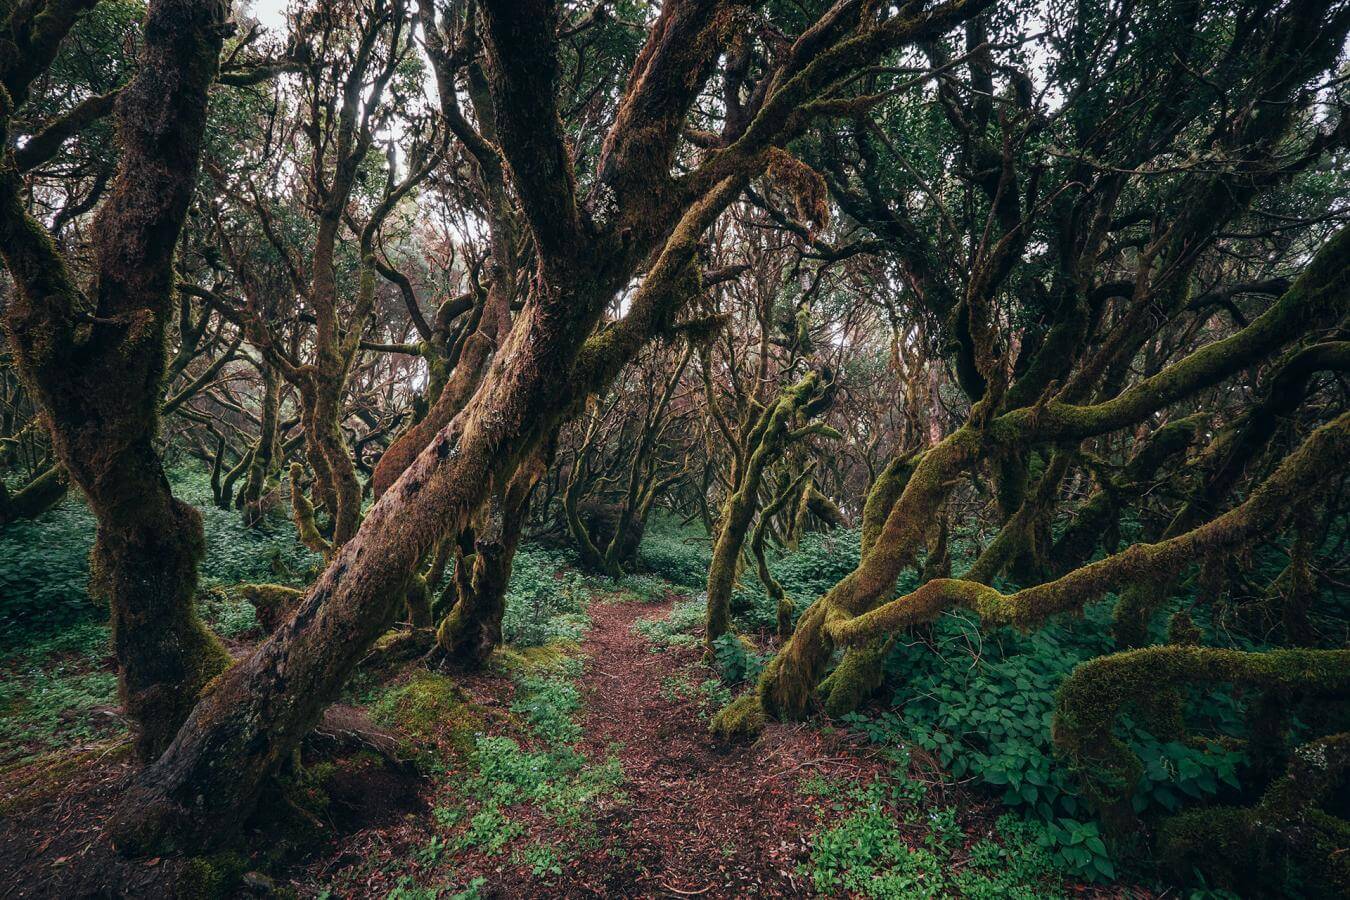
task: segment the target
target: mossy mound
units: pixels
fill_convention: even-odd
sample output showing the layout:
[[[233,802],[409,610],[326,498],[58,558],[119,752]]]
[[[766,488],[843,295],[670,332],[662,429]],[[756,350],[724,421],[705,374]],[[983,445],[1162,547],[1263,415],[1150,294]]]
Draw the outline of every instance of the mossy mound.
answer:
[[[414,673],[406,682],[390,689],[371,706],[371,719],[380,725],[397,728],[414,740],[440,743],[459,753],[473,750],[476,735],[485,729],[485,713],[474,704],[452,678],[432,672],[420,671]]]
[[[557,641],[545,645],[519,648],[506,646],[499,648],[494,654],[492,660],[493,667],[508,675],[514,674],[537,673],[555,671],[566,666],[567,661],[579,651],[578,645],[570,641]]]
[[[758,737],[766,725],[766,715],[760,699],[756,693],[750,692],[733,701],[713,716],[709,727],[716,738],[729,742],[738,741],[749,741]]]
[[[186,860],[175,884],[175,896],[184,900],[222,900],[236,895],[244,874],[248,868],[248,860],[236,852],[222,852],[210,856],[196,857]]]

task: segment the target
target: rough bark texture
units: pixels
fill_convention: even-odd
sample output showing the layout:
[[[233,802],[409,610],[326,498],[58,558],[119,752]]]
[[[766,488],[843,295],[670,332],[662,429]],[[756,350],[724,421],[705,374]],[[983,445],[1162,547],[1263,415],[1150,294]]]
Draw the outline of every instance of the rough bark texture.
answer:
[[[476,669],[485,664],[502,640],[502,622],[514,555],[521,538],[530,495],[542,473],[542,467],[527,465],[517,472],[504,496],[489,501],[480,513],[471,556],[460,554],[456,561],[456,603],[437,628],[436,643],[442,660],[460,669]]]
[[[705,626],[705,641],[710,649],[713,642],[731,629],[730,599],[742,550],[758,505],[763,476],[768,465],[777,460],[789,443],[805,435],[810,426],[803,425],[794,430],[799,418],[808,418],[828,401],[828,391],[817,373],[810,373],[795,385],[785,390],[780,398],[764,410],[750,434],[750,452],[735,491],[728,496],[720,521],[720,529],[714,545],[707,585],[707,612]],[[834,435],[833,429],[817,425],[814,433]]]
[[[95,588],[109,601],[122,702],[138,729],[136,748],[141,759],[152,759],[166,747],[208,681],[228,664],[228,655],[197,618],[192,602],[204,541],[199,513],[173,497],[155,446],[165,364],[165,328],[173,310],[173,252],[195,185],[209,89],[216,75],[226,5],[195,0],[157,0],[149,5],[139,73],[117,98],[118,131],[122,152],[118,175],[93,224],[96,278],[89,292],[97,322],[81,324],[85,301],[62,257],[21,204],[19,179],[11,158],[0,164],[0,248],[18,289],[7,316],[11,346],[47,422],[57,456],[84,493],[99,523],[93,556]],[[0,101],[0,124],[10,111]]]

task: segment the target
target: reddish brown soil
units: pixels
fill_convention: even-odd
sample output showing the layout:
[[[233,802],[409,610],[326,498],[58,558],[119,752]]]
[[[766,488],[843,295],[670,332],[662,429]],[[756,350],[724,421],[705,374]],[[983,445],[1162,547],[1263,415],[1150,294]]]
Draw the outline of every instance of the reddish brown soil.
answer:
[[[593,605],[593,626],[583,647],[589,656],[582,682],[585,701],[584,744],[589,757],[603,759],[612,744],[619,744],[628,802],[614,809],[601,823],[611,852],[577,861],[566,896],[772,897],[809,895],[808,882],[797,870],[818,817],[814,804],[796,790],[798,779],[812,775],[866,776],[885,768],[836,736],[824,736],[814,727],[773,725],[753,746],[718,747],[700,718],[697,701],[665,699],[662,683],[698,658],[696,649],[655,653],[631,627],[637,618],[661,614],[665,610],[631,603]]]
[[[704,703],[693,689],[674,694],[668,689],[676,680],[692,687],[709,675],[695,647],[656,652],[632,627],[637,618],[664,616],[670,605],[600,601],[591,606],[593,625],[584,642],[580,749],[595,764],[617,754],[625,776],[618,795],[593,804],[585,829],[569,829],[532,807],[511,806],[509,818],[525,831],[493,856],[476,848],[424,861],[419,853],[431,840],[454,836],[435,823],[432,808],[459,803],[462,758],[441,775],[428,779],[362,754],[342,759],[325,789],[330,802],[323,822],[313,822],[318,838],[288,854],[290,868],[270,881],[257,875],[237,896],[264,896],[270,883],[310,898],[329,888],[333,897],[385,897],[396,885],[445,886],[444,897],[480,878],[480,896],[488,898],[581,897],[790,897],[811,895],[810,882],[798,869],[808,856],[810,836],[825,827],[818,801],[801,793],[801,780],[814,776],[862,781],[886,775],[888,767],[869,747],[841,732],[814,725],[771,725],[752,746],[718,746],[706,728]],[[124,860],[109,847],[100,827],[135,768],[122,746],[69,752],[50,763],[0,774],[0,897],[172,897],[186,863],[181,859]],[[466,697],[484,714],[487,730],[531,744],[509,711],[514,689],[509,677],[483,674],[456,680]],[[538,846],[556,848],[563,873],[536,877],[515,851]],[[243,843],[260,854],[276,845],[295,823],[256,824]],[[989,815],[967,799],[951,796],[974,819]]]

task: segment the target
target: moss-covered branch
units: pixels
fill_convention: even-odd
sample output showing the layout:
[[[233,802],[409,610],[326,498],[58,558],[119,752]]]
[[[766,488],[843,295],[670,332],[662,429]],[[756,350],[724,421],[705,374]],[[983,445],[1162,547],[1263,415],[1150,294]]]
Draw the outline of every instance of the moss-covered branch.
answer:
[[[1122,586],[1174,574],[1208,554],[1231,552],[1279,526],[1298,501],[1319,484],[1325,472],[1350,464],[1350,414],[1346,414],[1314,431],[1244,503],[1196,529],[1155,544],[1135,544],[1122,552],[1080,568],[1056,580],[1005,595],[987,585],[956,579],[932,580],[911,593],[861,615],[850,615],[848,608],[834,604],[825,615],[829,634],[838,643],[853,644],[934,618],[948,608],[963,606],[977,612],[986,623],[1031,627],[1060,612],[1081,609],[1084,604]]]
[[[1127,804],[1144,769],[1136,754],[1113,734],[1116,722],[1126,704],[1145,704],[1178,687],[1195,684],[1227,684],[1301,691],[1313,696],[1350,696],[1350,650],[1282,650],[1252,652],[1191,646],[1166,645],[1123,652],[1082,662],[1060,686],[1052,728],[1056,745],[1091,796],[1120,825],[1131,817]],[[1185,733],[1180,710],[1172,706],[1163,724],[1177,734]]]

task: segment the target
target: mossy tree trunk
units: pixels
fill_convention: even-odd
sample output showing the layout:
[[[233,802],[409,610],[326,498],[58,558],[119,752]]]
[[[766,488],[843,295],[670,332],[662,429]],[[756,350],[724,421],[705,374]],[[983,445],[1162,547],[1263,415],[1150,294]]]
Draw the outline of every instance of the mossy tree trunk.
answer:
[[[743,547],[757,508],[765,469],[780,457],[789,444],[813,434],[838,437],[837,432],[821,423],[809,424],[805,421],[828,405],[830,385],[822,383],[819,373],[811,372],[796,384],[786,389],[774,403],[764,409],[749,434],[747,445],[750,449],[735,489],[726,500],[713,550],[707,584],[707,609],[705,623],[705,643],[711,653],[713,642],[731,630],[731,596]]]
[[[513,559],[521,538],[531,495],[544,469],[544,465],[527,463],[518,470],[504,494],[490,499],[479,514],[471,555],[457,557],[455,579],[457,601],[437,628],[436,641],[438,656],[454,667],[471,670],[482,667],[502,641],[502,624]]]
[[[151,760],[166,748],[207,683],[226,666],[230,657],[198,619],[192,603],[204,541],[199,513],[173,496],[155,445],[165,369],[165,332],[174,307],[172,254],[195,186],[209,91],[216,75],[226,12],[225,3],[197,0],[152,0],[148,9],[139,71],[117,100],[118,135],[123,152],[115,182],[93,221],[95,278],[87,295],[94,303],[91,316],[65,258],[23,206],[21,181],[10,150],[0,162],[0,251],[17,288],[6,317],[11,345],[49,428],[57,457],[87,498],[98,524],[93,554],[94,588],[109,601],[121,699],[136,729],[139,758]],[[17,50],[40,73],[85,3],[63,3],[42,12],[30,46]],[[0,133],[27,92],[28,83],[9,70],[0,97]]]
[[[656,335],[678,334],[677,318],[698,291],[696,251],[706,231],[768,163],[768,151],[802,132],[811,117],[795,113],[823,92],[891,49],[938,36],[988,3],[961,0],[863,25],[845,15],[829,27],[809,31],[790,50],[751,120],[727,138],[727,148],[677,179],[670,175],[687,117],[731,34],[734,16],[711,15],[718,3],[667,4],[653,25],[598,161],[599,181],[590,200],[580,198],[558,110],[558,8],[546,0],[484,0],[479,18],[501,149],[536,250],[529,297],[472,399],[417,455],[372,507],[354,536],[339,547],[292,617],[250,655],[223,673],[199,702],[165,753],[129,787],[109,828],[126,849],[198,848],[225,840],[252,810],[269,777],[288,758],[391,618],[415,569],[443,538],[466,527],[484,500],[543,445],[586,395],[600,390]],[[640,270],[645,274],[629,296],[624,317],[597,331],[605,310]]]

